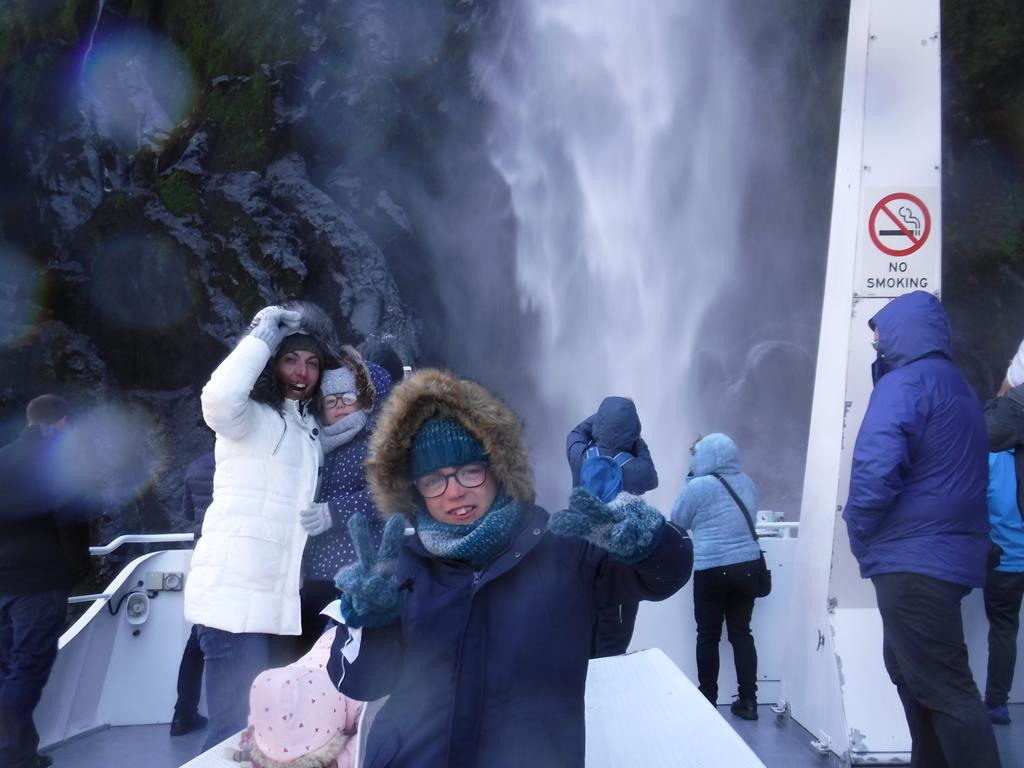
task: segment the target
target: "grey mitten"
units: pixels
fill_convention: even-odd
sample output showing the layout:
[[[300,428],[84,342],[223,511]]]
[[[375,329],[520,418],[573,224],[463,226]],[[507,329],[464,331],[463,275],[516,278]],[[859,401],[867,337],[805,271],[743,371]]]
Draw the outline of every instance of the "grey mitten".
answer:
[[[316,536],[325,532],[331,528],[333,524],[333,520],[330,513],[329,504],[326,502],[312,502],[310,506],[300,512],[300,522],[302,526],[310,536]]]
[[[640,562],[651,554],[660,540],[665,521],[660,512],[646,504],[640,497],[623,492],[617,495],[612,501],[605,503],[580,486],[571,491],[569,508],[551,514],[548,529],[559,535],[583,538],[607,550],[613,558],[628,563]]]
[[[405,520],[401,514],[393,515],[386,524],[380,549],[374,552],[367,521],[362,514],[353,514],[348,520],[348,530],[357,554],[358,561],[340,569],[335,578],[335,584],[341,592],[340,609],[347,626],[355,628],[363,627],[372,628],[383,627],[398,620],[402,610],[402,594],[397,577],[398,555],[405,529]]]
[[[301,315],[298,311],[287,310],[278,306],[268,306],[258,312],[255,316],[250,326],[250,335],[260,339],[268,345],[272,353],[276,351],[282,341],[286,336],[299,330],[301,323]]]

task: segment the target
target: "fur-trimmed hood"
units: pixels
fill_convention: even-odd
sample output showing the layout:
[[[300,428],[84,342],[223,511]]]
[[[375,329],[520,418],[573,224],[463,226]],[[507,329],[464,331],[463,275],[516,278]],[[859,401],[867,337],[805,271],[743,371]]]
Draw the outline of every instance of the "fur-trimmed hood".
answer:
[[[300,332],[313,338],[324,351],[324,358],[321,362],[321,370],[339,367],[342,359],[341,346],[332,321],[325,311],[317,305],[309,301],[292,299],[281,302],[276,306],[301,313]],[[254,385],[251,394],[252,399],[280,410],[284,399],[284,391],[276,372],[276,353],[270,359]],[[312,396],[317,399],[314,404],[319,405],[319,380]]]
[[[322,370],[320,382],[322,384],[324,375],[330,370],[344,367],[351,372],[355,380],[356,392],[359,398],[359,407],[368,411],[373,409],[378,395],[374,382],[367,365],[358,351],[350,345],[343,345],[340,349],[340,364]],[[316,410],[318,414],[322,413],[322,404],[318,401]],[[322,385],[319,392],[322,396]]]
[[[445,371],[421,368],[393,389],[384,406],[370,440],[369,457],[365,465],[367,479],[377,507],[386,518],[399,512],[414,520],[418,502],[411,483],[409,456],[413,438],[424,422],[433,417],[448,417],[457,419],[467,431],[483,445],[489,459],[489,468],[506,494],[519,501],[533,502],[535,496],[529,457],[524,440],[521,421],[502,400],[479,384]]]

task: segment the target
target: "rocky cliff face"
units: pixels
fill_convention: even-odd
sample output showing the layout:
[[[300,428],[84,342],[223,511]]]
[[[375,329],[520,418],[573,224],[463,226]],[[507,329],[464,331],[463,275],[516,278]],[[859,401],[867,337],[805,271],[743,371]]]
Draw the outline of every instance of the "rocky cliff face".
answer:
[[[124,490],[104,498],[103,540],[123,530],[189,530],[179,513],[182,472],[190,459],[213,444],[198,408],[198,391],[257,310],[284,297],[306,297],[328,309],[344,341],[385,338],[406,363],[449,362],[445,341],[475,317],[448,313],[443,304],[467,270],[440,277],[453,231],[438,215],[441,208],[500,199],[504,186],[480,150],[478,135],[485,114],[467,62],[474,40],[486,35],[493,16],[486,3],[299,0],[293,4],[106,1],[15,6],[1,16],[4,127],[0,305],[0,412],[8,418],[5,438],[17,431],[23,405],[38,392],[61,392],[103,422],[93,430],[108,442],[111,484]],[[513,280],[490,287],[489,305],[516,309]],[[489,242],[489,258],[512,260],[507,240],[503,250]]]

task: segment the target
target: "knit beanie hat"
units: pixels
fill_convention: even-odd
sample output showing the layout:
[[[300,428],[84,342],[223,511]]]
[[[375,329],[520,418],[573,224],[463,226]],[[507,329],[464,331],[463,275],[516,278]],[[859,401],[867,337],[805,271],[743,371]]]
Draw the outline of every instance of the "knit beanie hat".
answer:
[[[358,393],[354,374],[346,366],[327,370],[323,373],[321,381],[321,393],[324,395],[336,395],[347,392]]]
[[[486,453],[482,444],[471,435],[455,418],[432,418],[424,423],[413,438],[410,454],[410,471],[413,478],[417,478],[427,473],[443,467],[456,467],[465,464],[486,459]]]
[[[324,361],[325,357],[324,350],[316,340],[311,336],[300,332],[296,332],[285,337],[278,348],[275,358],[278,359],[288,352],[297,351],[305,351],[310,352],[316,355],[320,361]]]
[[[1006,374],[1006,378],[1011,387],[1017,387],[1024,383],[1024,340],[1020,346],[1009,366]]]

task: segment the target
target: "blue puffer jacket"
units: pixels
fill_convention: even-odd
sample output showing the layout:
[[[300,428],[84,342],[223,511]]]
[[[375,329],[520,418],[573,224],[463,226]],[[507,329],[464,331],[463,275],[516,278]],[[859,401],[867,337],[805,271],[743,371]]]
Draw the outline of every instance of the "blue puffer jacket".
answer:
[[[691,464],[691,475],[672,509],[671,519],[677,525],[692,532],[694,551],[694,570],[700,570],[751,561],[759,558],[760,550],[754,539],[739,507],[723,485],[712,473],[719,473],[743,501],[751,515],[756,515],[757,505],[756,489],[752,480],[740,470],[736,445],[726,434],[715,433],[705,437],[696,444]]]
[[[601,454],[613,456],[621,452],[626,452],[634,456],[622,466],[622,490],[637,496],[658,487],[658,476],[648,448],[644,440],[640,437],[641,425],[635,405],[632,400],[622,397],[607,397],[602,402],[597,412],[582,422],[568,435],[566,450],[574,487],[580,486],[580,470],[584,454],[591,444],[595,444]]]
[[[916,573],[967,586],[984,585],[989,527],[986,504],[988,442],[980,404],[951,359],[951,343],[948,319],[937,298],[925,292],[918,291],[896,298],[876,314],[869,323],[879,334],[876,382],[854,448],[849,497],[844,510],[852,550],[863,578],[894,572]]]
[[[991,539],[1002,548],[1003,553],[996,571],[1017,573],[1024,572],[1024,523],[1017,501],[1017,480],[1013,450],[989,454],[989,474],[988,501],[989,519],[992,527]]]
[[[339,630],[327,670],[345,696],[370,701],[390,693],[369,734],[364,766],[374,768],[583,768],[585,747],[584,692],[595,612],[598,603],[667,599],[685,583],[690,572],[691,544],[678,530],[666,524],[657,547],[647,559],[631,565],[614,560],[605,551],[581,539],[553,535],[547,531],[548,513],[536,506],[528,508],[509,548],[480,573],[463,563],[431,556],[416,537],[406,537],[399,558],[399,581],[409,586],[401,621],[386,628],[363,630],[359,656],[350,665],[339,653],[347,635]]]
[[[303,576],[305,580],[332,582],[339,569],[356,560],[356,554],[347,530],[347,521],[352,515],[361,514],[367,519],[374,546],[379,546],[383,533],[384,523],[371,497],[363,467],[368,451],[368,441],[379,406],[391,390],[391,376],[380,366],[368,362],[367,369],[376,393],[374,413],[363,429],[349,442],[326,454],[323,478],[317,500],[328,502],[333,526],[320,535],[308,538],[303,556]]]

